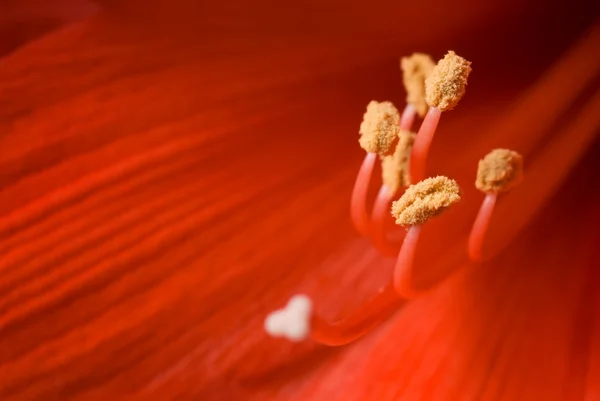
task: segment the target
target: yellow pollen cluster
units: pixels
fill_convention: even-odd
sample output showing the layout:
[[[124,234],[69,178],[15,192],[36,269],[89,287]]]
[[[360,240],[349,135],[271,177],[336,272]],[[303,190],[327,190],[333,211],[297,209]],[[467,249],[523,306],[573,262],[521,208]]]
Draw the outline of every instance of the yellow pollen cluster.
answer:
[[[392,205],[392,214],[396,219],[396,224],[407,226],[421,225],[431,218],[450,206],[460,201],[460,189],[458,185],[455,181],[444,176],[436,176],[438,177],[429,178],[410,186],[405,192],[399,200],[395,201]]]
[[[444,58],[440,60],[429,77],[425,80],[426,92],[426,100],[430,107],[435,107],[443,111],[452,110],[458,103],[465,92],[468,77],[471,71],[471,63],[465,59],[457,55],[453,51],[449,51]]]
[[[359,142],[361,147],[366,151],[370,153],[376,153],[382,156],[386,156],[391,155],[398,140],[400,115],[395,106],[390,102],[381,102],[371,101],[368,105],[359,130],[360,136]]]
[[[475,185],[480,191],[488,193],[495,193],[504,192],[509,190],[520,183],[523,178],[523,157],[518,153],[508,149],[495,149],[486,155],[479,163]]]
[[[400,64],[401,69],[403,72],[403,83],[407,93],[406,102],[414,107],[418,114],[422,117],[427,113],[428,107],[425,97],[425,79],[434,71],[435,63],[429,55],[420,53],[414,53],[411,57],[402,57]]]
[[[382,181],[392,195],[396,194],[402,187],[410,185],[410,176],[409,172],[410,162],[410,155],[416,134],[408,131],[401,130],[399,134],[399,140],[393,155],[382,157]]]

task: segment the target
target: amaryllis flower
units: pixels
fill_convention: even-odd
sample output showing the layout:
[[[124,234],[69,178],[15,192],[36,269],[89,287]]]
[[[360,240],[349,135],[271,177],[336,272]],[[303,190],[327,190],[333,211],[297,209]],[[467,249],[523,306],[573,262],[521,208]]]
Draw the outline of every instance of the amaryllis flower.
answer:
[[[594,400],[600,398],[600,340],[598,168],[600,37],[592,4],[552,4],[516,1],[498,2],[307,2],[296,4],[263,0],[244,5],[176,0],[69,2],[29,2],[3,2],[13,7],[0,18],[0,31],[9,33],[0,62],[0,398],[8,400],[544,400]],[[362,156],[357,137],[362,114],[371,100],[405,103],[398,58],[420,51],[440,59],[449,49],[470,60],[473,68],[464,100],[441,120],[427,158],[426,176],[445,175],[459,184],[463,201],[425,225],[415,253],[414,286],[428,291],[413,301],[391,297],[377,309],[363,307],[390,283],[394,262],[353,229],[347,205]],[[475,187],[478,161],[495,148],[518,150],[524,161],[524,183],[498,197],[482,247],[486,262],[469,262],[467,238],[484,197]],[[345,342],[359,332],[365,336],[345,346],[330,347],[313,340],[296,343],[266,335],[263,320],[295,294],[306,294],[319,317]],[[369,203],[380,180],[375,175]],[[54,12],[54,24],[42,24]]]

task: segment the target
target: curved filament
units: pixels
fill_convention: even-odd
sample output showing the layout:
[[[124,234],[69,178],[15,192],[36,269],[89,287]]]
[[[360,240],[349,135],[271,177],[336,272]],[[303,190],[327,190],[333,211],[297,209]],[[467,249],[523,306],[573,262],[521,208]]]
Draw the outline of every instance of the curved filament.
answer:
[[[390,317],[398,310],[404,301],[398,297],[391,282],[383,288],[380,292],[370,299],[364,304],[352,315],[336,322],[330,323],[317,315],[313,315],[311,322],[311,336],[313,340],[319,343],[330,346],[341,346],[355,341],[364,336]]]
[[[422,124],[415,139],[411,155],[410,173],[411,173],[411,182],[418,182],[424,180],[426,177],[426,162],[429,150],[431,144],[441,116],[441,111],[434,107],[430,107],[428,112],[424,119]]]
[[[359,170],[352,193],[351,198],[350,212],[352,221],[357,231],[363,235],[367,235],[369,230],[369,218],[366,211],[366,200],[372,174],[377,155],[374,153],[367,153]]]
[[[386,187],[382,185],[375,201],[372,214],[372,219],[371,232],[373,244],[384,256],[397,256],[399,249],[399,247],[388,240],[386,233],[386,218],[390,218],[390,205],[392,200],[392,196]]]
[[[479,262],[483,260],[483,244],[485,240],[486,233],[488,229],[497,199],[497,193],[488,193],[483,201],[476,218],[471,230],[468,241],[468,253],[469,257],[472,261]]]
[[[418,291],[413,287],[413,267],[417,244],[421,233],[421,226],[411,226],[408,230],[399,253],[394,270],[393,282],[396,293],[401,297],[407,299],[413,299],[423,295],[424,292]]]

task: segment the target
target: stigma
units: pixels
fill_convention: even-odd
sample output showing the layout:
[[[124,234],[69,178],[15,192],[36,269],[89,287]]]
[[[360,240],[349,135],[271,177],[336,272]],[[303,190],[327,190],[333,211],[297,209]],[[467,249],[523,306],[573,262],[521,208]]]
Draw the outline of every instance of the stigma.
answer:
[[[296,295],[290,299],[284,308],[271,312],[265,320],[264,325],[265,330],[271,337],[282,337],[294,342],[302,341],[306,339],[310,332],[310,321],[312,313],[312,301],[306,295]]]

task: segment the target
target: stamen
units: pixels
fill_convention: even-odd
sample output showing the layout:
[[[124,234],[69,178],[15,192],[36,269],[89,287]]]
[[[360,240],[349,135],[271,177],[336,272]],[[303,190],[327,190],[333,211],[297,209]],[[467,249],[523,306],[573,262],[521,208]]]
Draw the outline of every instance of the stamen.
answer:
[[[414,257],[422,225],[432,217],[437,215],[450,206],[460,201],[460,189],[455,181],[443,176],[427,179],[409,187],[401,198],[392,204],[392,213],[396,218],[396,223],[409,228],[404,240],[396,262],[394,273],[394,288],[401,297],[408,299],[412,299],[423,295],[432,288],[422,291],[414,290],[412,283],[412,276]]]
[[[398,194],[402,187],[409,186],[410,182],[409,165],[410,167],[410,155],[415,136],[417,136],[411,132],[400,130],[398,145],[393,155],[382,158],[382,178],[383,184],[375,201],[372,214],[371,230],[373,242],[377,249],[385,255],[392,256],[396,255],[398,250],[396,246],[388,241],[386,237],[385,222],[389,217],[389,210],[391,201]]]
[[[362,235],[367,235],[369,227],[369,218],[366,211],[366,199],[377,153],[382,157],[392,154],[398,141],[400,118],[399,112],[392,103],[371,101],[368,105],[361,124],[359,132],[361,136],[359,140],[360,145],[367,152],[357,176],[351,197],[350,214],[356,230]],[[414,112],[406,111],[402,117],[412,124],[411,119],[414,119]]]
[[[485,238],[497,200],[498,194],[509,190],[520,183],[523,178],[523,160],[521,155],[514,151],[506,149],[495,149],[489,153],[479,162],[477,176],[475,186],[486,195],[477,215],[469,236],[468,245],[468,252],[470,260],[478,262],[483,260],[483,253],[482,249]]]
[[[432,72],[436,64],[429,55],[420,53],[414,53],[411,57],[402,57],[400,64],[401,69],[403,72],[403,83],[407,93],[406,102],[414,108],[420,117],[424,117],[428,109],[428,105],[425,99],[425,80]],[[410,130],[410,126],[404,129]]]
[[[453,109],[465,93],[465,89],[468,77],[471,71],[470,62],[456,55],[453,51],[449,51],[445,57],[438,62],[430,76],[425,80],[427,103],[430,107],[420,128],[414,144],[411,160],[411,173],[414,181],[419,181],[425,178],[426,159],[442,112]]]

